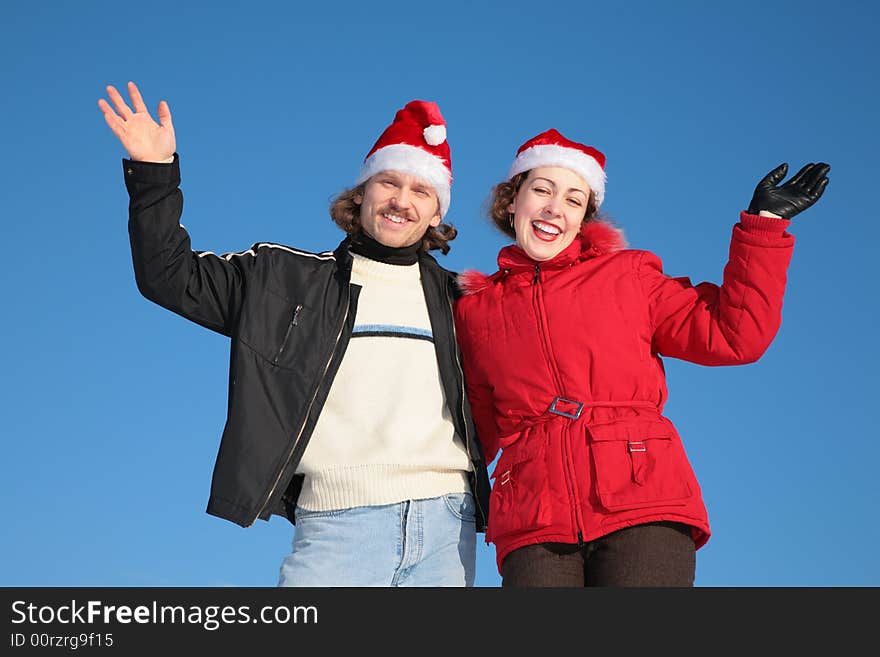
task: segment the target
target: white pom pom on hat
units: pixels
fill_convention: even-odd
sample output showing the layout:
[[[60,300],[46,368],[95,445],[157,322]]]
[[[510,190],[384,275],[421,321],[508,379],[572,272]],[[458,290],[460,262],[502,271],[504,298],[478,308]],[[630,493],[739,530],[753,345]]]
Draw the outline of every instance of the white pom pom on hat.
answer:
[[[432,185],[438,196],[441,217],[445,215],[449,208],[452,177],[450,149],[446,137],[446,124],[437,104],[429,101],[412,100],[397,112],[393,121],[380,136],[366,156],[355,184],[361,184],[377,173],[387,170],[396,170],[418,177]]]
[[[425,140],[429,145],[434,146],[441,144],[446,140],[446,130],[445,125],[430,125],[423,130],[423,133]]]

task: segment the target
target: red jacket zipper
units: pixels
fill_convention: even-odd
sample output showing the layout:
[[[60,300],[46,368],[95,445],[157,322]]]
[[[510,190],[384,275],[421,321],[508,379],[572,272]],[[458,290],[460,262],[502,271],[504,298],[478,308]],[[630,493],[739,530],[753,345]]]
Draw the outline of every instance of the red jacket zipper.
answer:
[[[539,264],[535,264],[535,273],[532,283],[534,292],[533,299],[537,315],[541,340],[548,366],[560,396],[566,396],[561,377],[556,366],[555,357],[549,341],[549,333],[544,310],[540,280],[540,269]],[[570,423],[566,421],[563,436],[563,459],[570,504],[579,547],[583,545],[582,532],[583,523],[580,506],[576,480],[572,471]]]

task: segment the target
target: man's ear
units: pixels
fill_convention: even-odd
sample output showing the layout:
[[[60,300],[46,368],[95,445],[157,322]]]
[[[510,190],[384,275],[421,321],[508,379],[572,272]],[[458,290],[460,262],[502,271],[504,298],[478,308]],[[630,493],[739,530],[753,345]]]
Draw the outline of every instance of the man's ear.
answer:
[[[436,213],[429,222],[429,226],[434,227],[436,228],[441,222],[442,221],[442,217],[438,209],[437,215]]]

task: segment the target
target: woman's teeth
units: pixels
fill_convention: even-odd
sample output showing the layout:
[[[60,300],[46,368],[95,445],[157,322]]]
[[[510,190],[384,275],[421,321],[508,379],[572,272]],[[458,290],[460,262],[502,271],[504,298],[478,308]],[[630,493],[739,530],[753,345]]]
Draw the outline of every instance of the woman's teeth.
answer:
[[[538,221],[536,221],[531,223],[535,229],[545,234],[554,236],[558,236],[562,231],[561,229],[553,225]]]

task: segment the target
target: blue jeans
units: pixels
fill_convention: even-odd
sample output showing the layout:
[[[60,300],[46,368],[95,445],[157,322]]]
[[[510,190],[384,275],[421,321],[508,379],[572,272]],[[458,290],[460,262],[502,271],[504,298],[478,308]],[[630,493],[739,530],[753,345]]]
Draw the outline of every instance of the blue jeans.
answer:
[[[456,493],[428,499],[410,500],[389,505],[358,507],[328,511],[308,511],[297,507],[295,513],[295,530],[292,551],[282,562],[278,586],[327,587],[387,587],[406,586],[439,587],[443,586],[472,587],[474,582],[476,553],[475,502],[471,493]]]

